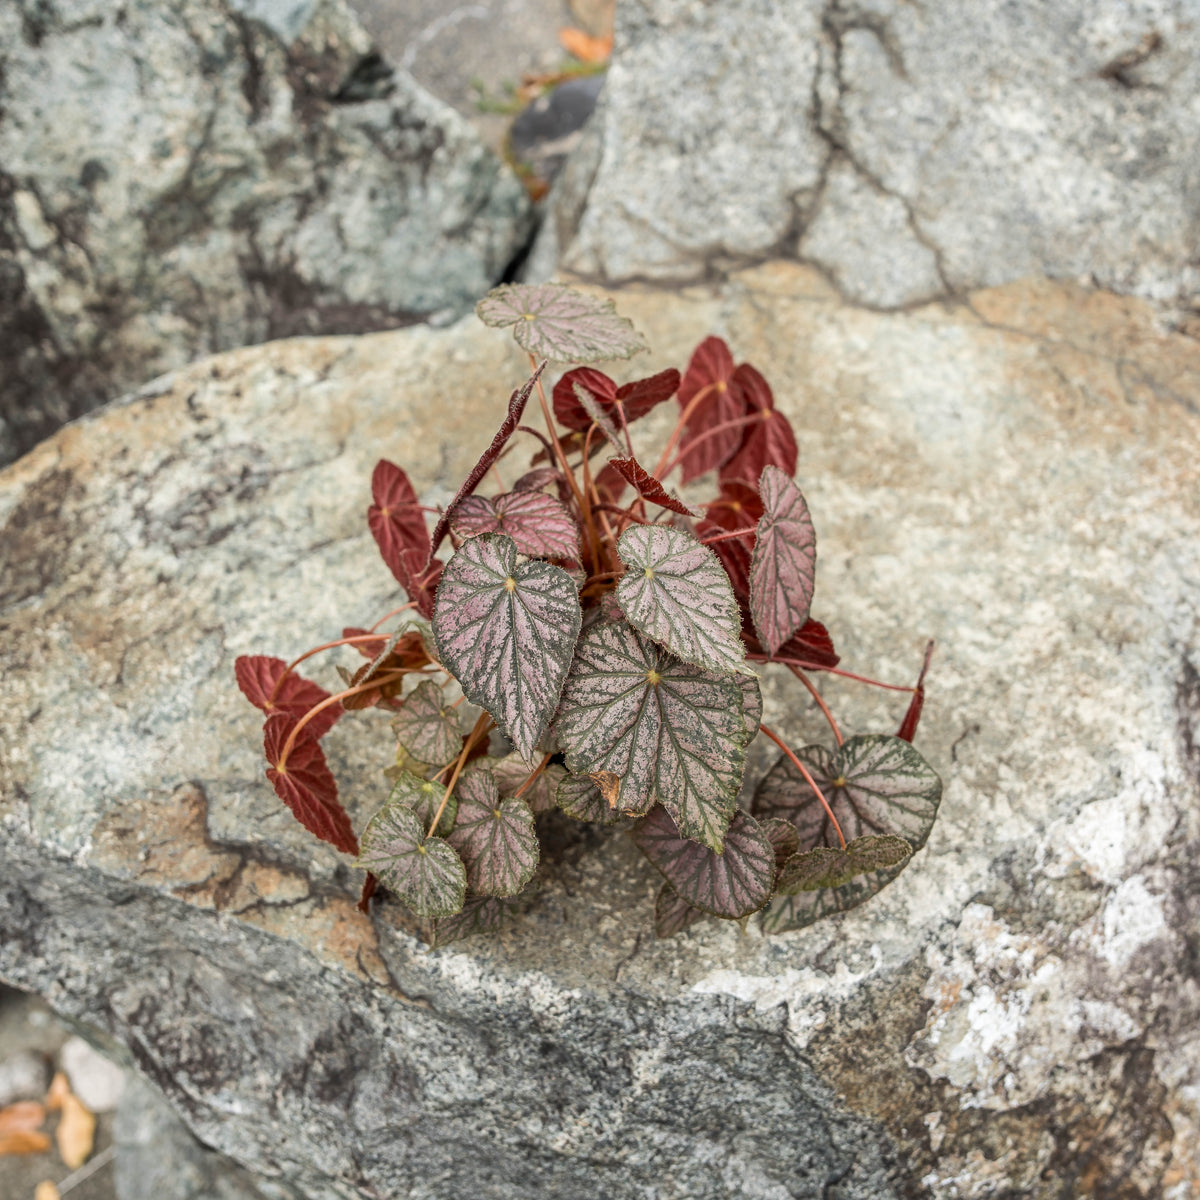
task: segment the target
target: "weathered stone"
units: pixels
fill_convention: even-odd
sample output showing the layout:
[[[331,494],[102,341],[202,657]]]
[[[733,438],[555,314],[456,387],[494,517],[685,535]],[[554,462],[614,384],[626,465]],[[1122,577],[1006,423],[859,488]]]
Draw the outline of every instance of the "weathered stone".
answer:
[[[0,1109],[19,1101],[40,1100],[44,1095],[50,1080],[49,1065],[46,1057],[32,1050],[22,1050],[0,1062]]]
[[[309,1197],[835,1197],[1098,1196],[1184,1200],[1200,1189],[1200,992],[1194,944],[1200,898],[1200,509],[1200,344],[1160,330],[1146,303],[1042,282],[973,293],[964,303],[886,314],[849,305],[812,269],[777,262],[739,273],[719,289],[622,290],[617,302],[646,331],[654,356],[621,371],[678,364],[712,330],[762,369],[798,428],[802,483],[820,535],[816,606],[850,666],[910,679],[927,635],[939,641],[919,747],[947,781],[941,815],[927,846],[892,885],[861,909],[782,937],[706,922],[665,943],[649,933],[656,882],[625,836],[559,826],[544,890],[520,924],[502,935],[428,952],[405,933],[393,904],[355,911],[359,876],[282,812],[261,774],[258,715],[234,691],[232,658],[249,650],[287,655],[392,608],[396,593],[364,527],[369,469],[381,454],[406,463],[427,502],[444,502],[490,436],[522,358],[505,335],[474,325],[270,344],[192,366],[58,435],[0,475],[0,975],[118,1037],[204,1142]],[[370,711],[342,721],[327,742],[358,828],[386,795],[387,718]],[[831,679],[825,692],[850,729],[894,729],[904,700]],[[790,679],[767,677],[766,719],[800,741],[820,738],[821,722]]]
[[[1196,213],[1200,203],[1200,29],[1189,1],[1066,0],[1052,5],[963,4],[953,0],[806,0],[786,5],[750,0],[701,5],[690,0],[624,0],[617,13],[617,48],[600,112],[559,187],[530,268],[540,275],[560,265],[601,280],[696,280],[749,260],[792,253],[822,268],[851,299],[887,308],[1039,274],[1086,281],[1186,308],[1200,305]]]
[[[72,1090],[93,1113],[111,1112],[116,1109],[126,1087],[126,1074],[122,1068],[107,1058],[81,1037],[73,1036],[62,1047],[59,1058],[61,1068],[66,1074]]]
[[[0,462],[8,461],[67,419],[196,356],[284,335],[391,328],[434,314],[463,313],[499,276],[527,237],[530,214],[523,189],[460,117],[384,64],[343,0],[126,0],[20,0],[0,6]]]

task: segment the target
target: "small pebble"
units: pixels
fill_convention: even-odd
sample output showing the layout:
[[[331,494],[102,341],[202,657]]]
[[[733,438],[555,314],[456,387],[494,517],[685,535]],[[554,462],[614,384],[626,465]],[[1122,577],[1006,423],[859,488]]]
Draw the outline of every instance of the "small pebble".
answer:
[[[60,1052],[60,1064],[68,1077],[73,1091],[88,1109],[95,1113],[105,1113],[115,1110],[125,1087],[125,1072],[77,1035],[66,1042]]]

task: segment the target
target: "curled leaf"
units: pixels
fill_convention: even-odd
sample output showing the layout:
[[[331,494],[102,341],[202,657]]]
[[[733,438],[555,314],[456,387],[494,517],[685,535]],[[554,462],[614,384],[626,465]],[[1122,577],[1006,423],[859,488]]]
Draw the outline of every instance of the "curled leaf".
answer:
[[[622,824],[627,820],[621,811],[611,808],[592,776],[580,776],[565,774],[557,787],[556,800],[559,808],[569,817],[576,820],[609,825]]]
[[[459,806],[455,827],[448,840],[458,852],[466,866],[468,886],[473,893],[494,896],[512,896],[520,892],[531,879],[537,867],[540,852],[531,809],[522,799],[501,798],[495,777],[485,769],[461,777],[458,788]]]
[[[618,543],[618,553],[628,569],[618,585],[617,597],[630,624],[664,646],[682,660],[717,671],[752,671],[744,662],[744,649],[740,635],[740,615],[729,580],[713,552],[682,530],[656,526],[635,526],[624,532]]]
[[[536,357],[560,361],[585,362],[606,359],[624,359],[646,348],[644,340],[629,321],[617,315],[613,301],[585,294],[560,284],[508,284],[495,288],[477,305],[476,312],[485,324],[496,327],[512,326],[517,344]]]
[[[396,653],[402,635],[393,632],[388,638],[379,652],[369,663],[365,664],[347,680],[348,686],[357,688],[372,683],[377,685],[352,696],[345,696],[342,701],[343,707],[350,711],[362,710],[392,700],[402,692],[404,677],[394,674],[403,655]]]
[[[465,896],[466,872],[462,861],[448,842],[439,837],[427,837],[425,827],[417,813],[403,803],[390,800],[371,820],[363,831],[362,849],[355,865],[376,874],[385,885],[418,916],[428,918],[448,916],[461,910]]]
[[[611,459],[609,465],[638,492],[641,497],[670,511],[697,518],[701,516],[701,512],[683,502],[647,471],[632,457],[624,457]]]
[[[739,919],[759,910],[769,900],[775,880],[776,869],[774,848],[754,818],[740,810],[735,813],[725,835],[723,853],[718,853],[681,836],[669,815],[661,806],[656,806],[633,830],[633,839],[653,865],[660,871],[682,900],[703,911],[727,919]]]
[[[318,741],[304,736],[307,726],[292,748],[285,764],[280,765],[283,749],[298,721],[288,714],[277,713],[268,717],[264,727],[264,751],[269,767],[266,773],[279,797],[302,825],[319,838],[350,854],[358,854],[358,844],[349,817],[338,800],[337,788]]]
[[[536,560],[518,566],[515,542],[505,535],[484,535],[467,541],[451,559],[441,582],[433,624],[440,661],[456,676],[469,700],[487,709],[516,748],[526,759],[530,759],[557,706],[582,620],[577,588],[563,570]]]
[[[927,645],[922,666],[912,699],[906,712],[897,735],[901,739],[911,743],[915,735],[920,718],[922,714],[925,697],[924,681],[930,664],[935,643],[931,640]]]
[[[441,688],[431,680],[423,680],[406,698],[399,713],[391,722],[399,743],[414,760],[433,766],[440,766],[448,763],[458,755],[462,746],[462,730],[457,710],[446,701]]]
[[[329,699],[330,693],[293,672],[287,675],[273,699],[271,694],[288,666],[283,659],[259,655],[237,657],[235,664],[235,676],[240,690],[251,703],[269,716],[274,713],[288,714],[298,719],[322,701]],[[323,737],[342,715],[343,709],[339,703],[326,708],[305,726],[306,733],[317,740]]]
[[[788,859],[780,873],[778,891],[785,896],[802,892],[841,887],[856,877],[878,870],[898,866],[912,854],[912,848],[905,839],[892,835],[858,837],[850,840],[844,848],[818,847],[794,854]]]
[[[742,691],[735,680],[680,661],[625,624],[601,622],[581,638],[556,721],[556,731],[565,750],[567,769],[577,777],[605,771],[620,778],[619,803],[623,812],[641,815],[659,800],[668,809],[684,836],[702,841],[719,853],[727,826],[734,813],[741,781],[745,732]]]
[[[777,467],[769,465],[762,472],[759,489],[765,511],[758,524],[749,576],[750,588],[750,608],[758,635],[768,652],[773,655],[803,626],[808,617],[815,584],[816,537],[810,514],[799,488]]]
[[[557,499],[539,492],[516,491],[489,498],[474,496],[466,497],[456,508],[452,523],[455,534],[462,539],[489,533],[502,533],[512,538],[520,555],[543,558],[576,559],[579,554],[579,529],[565,506]]]
[[[800,841],[797,829],[788,821],[778,818],[759,818],[759,824],[771,844],[775,854],[777,878],[785,863],[800,850]]]
[[[567,774],[561,765],[550,763],[536,776],[523,793],[522,799],[527,803],[534,814],[550,811],[555,807],[557,790],[560,782]],[[511,797],[524,786],[539,764],[529,762],[515,752],[493,763],[492,769],[501,797]]]

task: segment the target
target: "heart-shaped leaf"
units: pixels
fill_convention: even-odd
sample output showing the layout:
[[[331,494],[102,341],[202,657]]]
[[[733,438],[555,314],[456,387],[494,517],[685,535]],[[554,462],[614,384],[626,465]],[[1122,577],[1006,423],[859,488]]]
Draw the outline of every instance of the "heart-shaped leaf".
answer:
[[[501,799],[496,781],[490,771],[477,769],[461,777],[457,789],[459,805],[454,829],[447,839],[466,864],[467,884],[473,894],[509,896],[519,893],[534,875],[539,859],[539,845],[530,808],[522,799]]]
[[[555,386],[553,393],[553,406],[556,419],[564,427],[580,432],[586,432],[594,419],[580,400],[576,389],[582,386],[603,412],[611,414],[618,425],[622,415],[626,424],[643,416],[676,393],[680,383],[679,372],[672,369],[618,387],[610,377],[593,368],[582,367],[566,372]]]
[[[562,766],[550,762],[537,776],[521,796],[535,815],[555,808],[558,786],[567,773]],[[492,769],[501,797],[512,796],[525,785],[530,776],[537,768],[538,763],[530,763],[515,752],[493,763]]]
[[[664,486],[661,482],[644,469],[633,457],[613,458],[608,465],[621,475],[638,493],[641,497],[659,506],[680,514],[699,518],[701,515],[700,511],[684,503]]]
[[[734,813],[742,775],[745,736],[742,691],[736,680],[683,662],[624,624],[604,622],[592,627],[581,639],[554,726],[565,751],[567,769],[578,777],[605,770],[620,778],[619,808],[628,814],[645,814],[657,800],[665,804],[685,837],[694,838],[720,852],[726,827]]]
[[[235,676],[240,690],[251,703],[269,716],[274,713],[284,713],[299,719],[319,703],[329,698],[330,694],[322,688],[294,673],[288,673],[274,698],[272,694],[288,665],[283,659],[266,656],[239,656],[235,662]],[[320,740],[344,713],[341,704],[334,704],[323,710],[304,727],[304,736]]]
[[[440,837],[427,837],[421,817],[404,803],[394,803],[390,801],[370,820],[363,834],[361,850],[356,865],[375,874],[393,893],[417,915],[424,918],[446,917],[459,911],[463,905],[467,878],[463,863],[450,845]]]
[[[560,284],[542,283],[538,284],[508,284],[495,288],[477,305],[476,312],[485,324],[496,327],[512,326],[516,342],[532,355],[558,361],[585,362],[604,359],[624,359],[646,348],[644,340],[629,321],[617,315],[612,301],[579,292]]]
[[[556,708],[570,664],[582,619],[577,589],[564,570],[536,560],[518,566],[516,545],[507,535],[484,535],[465,542],[446,567],[439,590],[433,624],[440,662],[456,676],[469,700],[486,708],[525,759],[530,759]]]
[[[907,841],[894,835],[862,837],[850,840],[844,848],[818,847],[792,855],[785,864],[780,874],[778,889],[781,894],[788,895],[842,886],[858,876],[899,865],[911,855],[912,849]]]
[[[577,559],[579,555],[579,529],[565,506],[557,499],[539,492],[515,491],[490,498],[472,496],[464,498],[456,508],[452,522],[454,533],[462,539],[489,533],[502,533],[511,537],[521,555],[542,558]]]
[[[739,919],[759,910],[769,899],[775,882],[776,868],[774,848],[754,818],[740,809],[735,813],[726,833],[723,852],[719,854],[680,835],[669,814],[657,805],[633,830],[633,839],[650,861],[664,876],[682,900],[701,910],[726,919]]]
[[[407,808],[417,814],[424,830],[429,831],[434,816],[442,806],[442,801],[446,791],[445,783],[428,779],[406,770],[397,774],[387,801],[387,806],[398,806]],[[442,837],[446,836],[454,826],[457,810],[457,797],[451,792],[434,833]]]
[[[318,742],[306,736],[308,727],[304,728],[289,753],[285,764],[280,765],[284,746],[298,722],[295,717],[285,713],[276,713],[268,716],[264,726],[264,753],[270,766],[266,773],[278,796],[303,826],[316,836],[346,853],[358,854],[358,844],[349,817],[339,802],[336,783],[326,763],[324,754]]]
[[[796,484],[777,467],[769,465],[762,472],[759,489],[765,511],[758,524],[750,571],[750,606],[758,636],[772,656],[802,627],[807,619],[815,585],[816,535],[805,500]]]
[[[624,533],[617,544],[620,558],[629,567],[617,587],[618,600],[630,624],[669,649],[673,654],[687,662],[721,672],[752,672],[745,663],[738,606],[728,578],[713,552],[683,530],[657,526],[634,526]]]
[[[847,740],[835,754],[820,746],[806,747],[797,754],[826,796],[848,841],[866,836],[892,834],[902,837],[915,852],[925,844],[935,819],[941,796],[941,780],[909,743],[884,735],[861,735]],[[760,783],[754,802],[755,814],[789,820],[797,829],[802,849],[840,845],[821,803],[785,755]],[[763,918],[763,928],[771,933],[802,927],[828,914],[846,911],[871,898],[900,873],[908,860],[855,877],[841,886],[775,900]]]
[[[742,414],[755,418],[746,426],[744,437],[736,454],[721,466],[720,475],[722,485],[729,481],[739,481],[750,484],[759,479],[766,465],[778,466],[789,478],[795,473],[797,461],[797,446],[790,422],[775,406],[772,391],[763,376],[749,364],[741,364],[735,371],[730,384],[731,391],[735,391],[742,402]]]
[[[687,483],[698,476],[721,465],[735,453],[743,440],[745,430],[741,427],[730,427],[720,434],[708,437],[702,436],[720,426],[728,426],[744,414],[744,402],[731,383],[734,372],[733,359],[725,342],[717,337],[708,337],[697,346],[679,385],[678,402],[684,413],[690,409],[684,430],[683,446],[695,441],[694,447],[685,450],[680,459],[683,482]]]
[[[619,808],[610,807],[595,780],[586,775],[580,776],[565,774],[558,785],[556,796],[557,805],[568,817],[581,821],[610,825],[624,824],[627,819]]]
[[[622,411],[627,423],[639,419],[667,400],[678,391],[681,381],[680,373],[673,367],[651,376],[622,385],[617,389],[616,400]]]
[[[655,910],[655,928],[656,936],[661,939],[669,937],[681,932],[697,922],[706,918],[709,914],[689,904],[678,895],[669,883],[664,881],[656,899]]]
[[[404,701],[402,709],[391,723],[399,743],[415,761],[434,766],[447,764],[460,753],[462,746],[462,730],[457,710],[447,702],[441,688],[431,680],[423,680]]]
[[[515,921],[529,906],[528,892],[523,896],[515,898],[504,898],[488,896],[467,896],[462,909],[459,913],[433,921],[428,932],[427,942],[435,949],[475,934],[494,934],[512,925]]]

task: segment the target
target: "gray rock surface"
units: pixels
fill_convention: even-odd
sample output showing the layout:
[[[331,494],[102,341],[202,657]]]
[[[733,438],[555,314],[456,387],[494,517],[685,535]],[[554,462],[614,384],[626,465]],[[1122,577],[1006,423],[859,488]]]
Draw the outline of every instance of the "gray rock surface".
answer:
[[[849,665],[907,679],[929,634],[940,642],[919,746],[947,781],[941,815],[927,846],[894,884],[859,910],[783,937],[706,922],[665,943],[649,934],[655,879],[624,836],[562,826],[541,896],[514,930],[430,952],[411,938],[392,904],[357,913],[358,874],[281,812],[261,773],[258,718],[233,689],[232,661],[241,652],[292,653],[393,608],[396,592],[363,526],[371,465],[382,454],[406,463],[427,502],[444,501],[486,443],[522,358],[504,334],[474,325],[275,343],[193,365],[53,437],[0,478],[0,975],[117,1037],[204,1143],[307,1197],[674,1200],[1021,1196],[1186,1200],[1200,1188],[1200,989],[1194,943],[1200,898],[1200,497],[1194,483],[1200,444],[1200,344],[1160,329],[1147,303],[1043,282],[975,292],[962,303],[885,314],[849,304],[812,268],[778,262],[736,273],[723,287],[621,291],[618,305],[644,329],[654,353],[625,371],[674,366],[710,331],[761,368],[799,429],[801,478],[821,539],[816,605]],[[368,711],[330,735],[331,760],[359,828],[385,795],[386,718]],[[850,729],[894,728],[902,702],[831,680],[825,692]],[[767,678],[765,718],[799,741],[820,738],[822,723],[789,679]]]
[[[383,61],[343,0],[18,0],[0,5],[0,462],[8,461],[65,420],[196,356],[284,335],[391,328],[435,314],[461,313],[497,280],[528,234],[530,213],[523,190],[462,119]]]
[[[787,5],[741,0],[706,5],[687,0],[623,0],[617,15],[617,47],[601,112],[554,198],[554,218],[543,231],[531,269],[545,275],[556,263],[600,280],[695,280],[738,263],[779,254],[795,255],[821,268],[848,297],[873,306],[894,307],[1035,275],[1088,281],[1185,309],[1200,306],[1200,174],[1200,21],[1191,0],[1069,0],[1049,5],[887,0],[801,0]]]

